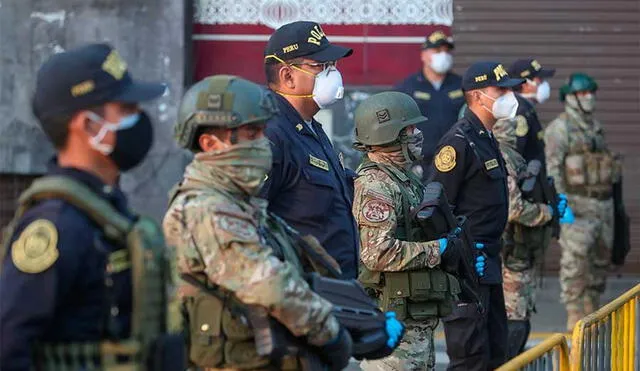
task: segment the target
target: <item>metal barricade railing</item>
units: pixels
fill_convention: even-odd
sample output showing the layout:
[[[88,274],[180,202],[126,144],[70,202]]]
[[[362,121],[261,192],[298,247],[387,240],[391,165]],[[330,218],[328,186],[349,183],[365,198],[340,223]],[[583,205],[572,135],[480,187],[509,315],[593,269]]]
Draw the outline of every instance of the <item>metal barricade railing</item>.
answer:
[[[578,322],[573,330],[571,356],[571,371],[585,371],[600,370],[625,371],[640,370],[640,321],[638,317],[640,313],[640,284],[639,284],[616,299]]]
[[[539,344],[514,358],[497,369],[497,371],[514,371],[518,370],[545,371],[569,371],[569,352],[566,339],[563,334],[554,334]]]

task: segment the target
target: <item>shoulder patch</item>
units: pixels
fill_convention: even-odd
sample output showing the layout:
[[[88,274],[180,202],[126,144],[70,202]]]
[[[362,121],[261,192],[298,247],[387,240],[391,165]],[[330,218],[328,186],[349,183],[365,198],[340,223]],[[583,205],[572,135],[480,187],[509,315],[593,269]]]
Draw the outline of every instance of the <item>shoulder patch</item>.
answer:
[[[542,130],[540,130],[537,135],[537,138],[540,140],[544,140],[544,131]]]
[[[58,237],[58,233],[56,227],[51,221],[43,219],[38,219],[27,226],[22,232],[17,240],[12,243],[12,259],[15,266],[22,272],[35,274],[43,272],[52,266],[59,257],[59,250],[57,249]]]
[[[212,218],[216,234],[222,243],[226,244],[232,241],[255,241],[259,240],[257,229],[250,214],[242,210],[239,206],[232,203],[222,203],[215,206]]]
[[[391,206],[387,203],[376,199],[372,199],[367,201],[363,206],[362,211],[361,210],[364,219],[370,222],[377,223],[386,221],[390,217]]]
[[[516,125],[515,132],[518,137],[523,137],[527,134],[529,130],[529,126],[527,120],[524,116],[520,115],[519,115],[515,117],[516,121]]]
[[[221,230],[241,239],[250,241],[258,239],[256,227],[248,221],[240,218],[235,217],[228,215],[222,214],[217,217],[217,224]]]
[[[453,146],[448,145],[441,148],[436,156],[434,161],[436,167],[438,171],[443,172],[448,172],[455,168],[456,164],[456,151]]]

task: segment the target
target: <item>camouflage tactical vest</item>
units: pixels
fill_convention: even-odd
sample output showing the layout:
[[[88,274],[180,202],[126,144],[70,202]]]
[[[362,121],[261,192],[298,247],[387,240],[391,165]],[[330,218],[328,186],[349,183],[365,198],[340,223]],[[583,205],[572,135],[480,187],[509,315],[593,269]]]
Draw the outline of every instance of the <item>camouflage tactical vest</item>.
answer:
[[[168,313],[167,283],[170,279],[163,235],[156,223],[149,218],[143,217],[133,221],[122,215],[110,204],[86,186],[70,178],[61,176],[46,176],[35,181],[19,198],[19,206],[13,220],[5,230],[3,249],[0,259],[0,264],[9,247],[10,239],[17,224],[26,211],[40,201],[48,199],[60,199],[75,206],[102,228],[105,238],[123,247],[109,254],[105,277],[126,270],[131,270],[132,280],[132,294],[131,335],[129,339],[115,341],[106,339],[99,342],[84,342],[57,344],[38,344],[34,352],[36,369],[51,370],[137,370],[162,369],[162,359],[153,360],[157,355],[159,343],[167,331]],[[170,353],[174,356],[183,351],[180,343],[180,349],[173,349]],[[105,280],[106,291],[110,292],[109,280]]]
[[[567,128],[568,150],[564,162],[564,179],[568,193],[599,199],[610,199],[612,192],[612,185],[621,176],[621,164],[618,158],[608,150],[601,127],[595,123],[591,129],[585,128],[585,123],[581,122],[570,114],[565,112],[558,118],[563,121]]]
[[[245,315],[246,305],[236,299],[232,292],[210,282],[205,275],[193,276],[199,283],[200,288],[186,282],[182,287],[183,297],[183,314],[187,343],[189,361],[191,365],[207,369],[268,370],[266,369],[299,370],[298,359],[293,356],[284,356],[280,364],[276,366],[268,357],[259,354],[252,327]],[[302,276],[304,272],[303,264],[298,254],[292,234],[297,233],[282,220],[268,212],[259,223],[258,231],[262,241],[270,247],[278,258],[291,264]],[[180,185],[172,191],[171,200],[175,199],[178,193],[202,190],[212,190],[196,185],[186,186]],[[224,195],[246,211],[250,206],[218,188],[214,191]],[[265,310],[264,317],[268,316]]]
[[[445,317],[451,313],[453,302],[461,291],[457,278],[437,268],[428,269],[406,272],[374,272],[361,265],[358,279],[366,286],[375,290],[377,298],[383,311],[393,310],[399,319],[411,318],[417,320],[421,320],[437,317]],[[358,174],[368,169],[376,168],[382,171],[398,185],[402,196],[402,203],[403,215],[399,217],[395,238],[400,240],[414,242],[431,240],[435,238],[425,235],[416,221],[410,217],[411,210],[421,204],[424,187],[418,178],[409,172],[403,172],[394,167],[371,161],[366,158],[357,170]]]

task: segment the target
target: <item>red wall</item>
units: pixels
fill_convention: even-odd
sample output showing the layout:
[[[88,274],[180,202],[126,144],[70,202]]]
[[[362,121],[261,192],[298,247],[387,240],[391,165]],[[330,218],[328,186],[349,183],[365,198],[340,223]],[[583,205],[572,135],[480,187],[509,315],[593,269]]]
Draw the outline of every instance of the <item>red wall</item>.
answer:
[[[332,36],[361,38],[365,37],[391,37],[390,42],[351,40],[347,42],[335,42],[354,49],[354,54],[339,63],[339,68],[343,75],[345,85],[392,85],[420,68],[420,44],[428,34],[439,28],[450,34],[450,28],[445,26],[406,25],[368,25],[323,25],[323,29],[331,42]],[[209,25],[195,24],[194,29],[194,64],[195,78],[198,80],[213,74],[232,74],[241,76],[259,83],[264,83],[263,52],[268,37],[274,30],[266,26],[258,25]],[[229,35],[247,35],[251,38],[260,37],[265,40],[252,41],[198,40],[203,37],[229,38]]]

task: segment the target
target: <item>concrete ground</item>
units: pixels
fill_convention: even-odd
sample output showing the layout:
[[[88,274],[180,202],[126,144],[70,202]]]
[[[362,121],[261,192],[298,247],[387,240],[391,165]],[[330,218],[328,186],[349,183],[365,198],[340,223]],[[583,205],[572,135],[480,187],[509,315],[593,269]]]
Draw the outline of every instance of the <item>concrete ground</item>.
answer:
[[[559,302],[560,288],[559,282],[557,276],[548,276],[543,279],[542,288],[538,291],[537,300],[537,312],[532,319],[532,332],[527,346],[530,347],[534,346],[552,334],[559,332],[566,332],[566,312],[563,305]],[[631,288],[640,283],[640,276],[630,276],[618,277],[614,276],[609,279],[606,290],[602,298],[602,305],[606,304]],[[441,326],[436,333],[436,371],[445,370],[448,363],[448,358],[446,352],[446,346]],[[361,370],[355,359],[347,370],[352,371]]]

